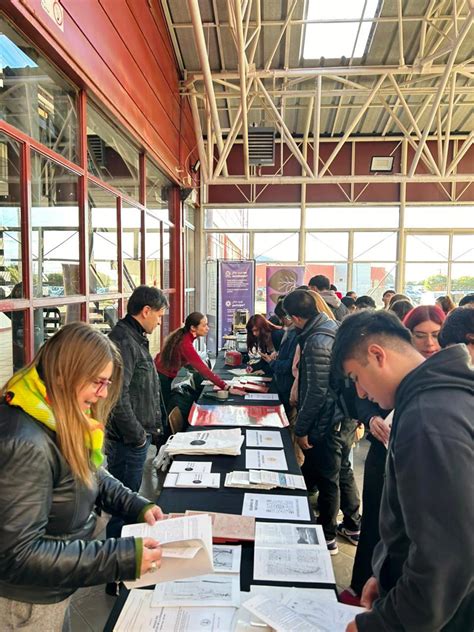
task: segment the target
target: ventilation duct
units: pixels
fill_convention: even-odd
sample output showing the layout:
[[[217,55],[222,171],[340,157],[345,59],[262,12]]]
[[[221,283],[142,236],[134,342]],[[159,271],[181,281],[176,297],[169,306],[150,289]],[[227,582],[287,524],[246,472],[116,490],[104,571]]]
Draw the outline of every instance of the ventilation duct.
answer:
[[[257,166],[274,166],[275,162],[275,132],[274,128],[264,127],[250,127],[248,130],[249,156],[249,164]]]

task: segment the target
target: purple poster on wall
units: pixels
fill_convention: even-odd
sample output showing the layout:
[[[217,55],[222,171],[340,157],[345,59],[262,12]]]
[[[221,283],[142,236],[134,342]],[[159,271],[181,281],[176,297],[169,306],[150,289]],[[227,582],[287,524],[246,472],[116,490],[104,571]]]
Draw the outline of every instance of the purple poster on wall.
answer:
[[[219,346],[223,347],[223,341],[222,336],[232,332],[233,318],[235,310],[240,309],[247,309],[250,315],[254,313],[255,279],[255,263],[253,260],[239,261],[229,261],[219,260],[219,267],[218,282],[219,286],[218,309],[218,332]]]
[[[303,284],[305,266],[285,265],[277,265],[273,266],[269,265],[266,268],[266,311],[268,316],[272,314],[279,297],[287,294]]]

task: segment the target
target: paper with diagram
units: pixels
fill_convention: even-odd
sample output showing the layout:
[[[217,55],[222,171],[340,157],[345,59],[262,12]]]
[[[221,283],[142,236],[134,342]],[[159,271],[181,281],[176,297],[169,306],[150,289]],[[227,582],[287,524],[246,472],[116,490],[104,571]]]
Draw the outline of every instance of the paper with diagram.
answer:
[[[259,494],[245,493],[243,502],[242,515],[247,516],[253,516],[257,518],[284,520],[310,520],[308,501],[306,496],[281,495],[273,494]]]
[[[155,607],[169,607],[173,606],[192,607],[238,607],[240,603],[240,576],[228,574],[224,575],[212,574],[192,578],[188,578],[157,584],[154,590],[151,605]]]

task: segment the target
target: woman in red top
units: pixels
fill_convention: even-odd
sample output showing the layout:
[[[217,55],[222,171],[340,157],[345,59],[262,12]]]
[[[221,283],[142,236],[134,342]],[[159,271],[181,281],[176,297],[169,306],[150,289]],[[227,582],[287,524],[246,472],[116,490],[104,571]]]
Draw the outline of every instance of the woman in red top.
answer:
[[[210,369],[202,360],[196,351],[193,345],[195,339],[207,335],[209,328],[206,317],[201,312],[194,312],[187,316],[184,326],[171,333],[166,339],[162,351],[155,357],[155,364],[160,380],[162,396],[167,410],[171,391],[171,383],[183,366],[190,365],[205,378],[211,381],[221,389],[227,389],[226,383]]]

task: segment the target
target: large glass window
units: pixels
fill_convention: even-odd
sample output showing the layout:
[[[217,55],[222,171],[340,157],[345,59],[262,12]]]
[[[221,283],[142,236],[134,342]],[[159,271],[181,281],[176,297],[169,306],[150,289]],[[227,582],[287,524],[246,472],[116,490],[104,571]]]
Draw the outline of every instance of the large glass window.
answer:
[[[343,261],[347,260],[348,254],[348,233],[339,232],[317,233],[309,232],[306,236],[306,261]]]
[[[267,261],[278,262],[293,262],[298,260],[298,233],[255,233],[254,238],[254,257],[256,261],[263,262]]]
[[[161,288],[161,226],[162,222],[155,216],[154,212],[146,212],[146,284]]]
[[[141,275],[140,270],[141,248],[141,210],[124,203],[122,205],[122,242],[123,264],[123,273],[124,291],[133,291],[140,283]]]
[[[168,200],[171,188],[171,183],[154,164],[148,159],[146,159],[146,205],[148,209],[153,210],[153,215],[160,219],[169,220],[169,209]]]
[[[3,385],[14,373],[24,366],[25,362],[25,315],[24,311],[9,311],[7,312],[0,312],[0,384]]]
[[[20,144],[0,133],[0,299],[10,297],[22,298],[24,296],[22,280],[21,234],[20,180],[21,175]],[[13,291],[16,286],[16,290],[11,297]]]
[[[396,263],[383,263],[365,262],[363,263],[354,263],[352,269],[352,285],[349,289],[354,291],[360,296],[365,295],[369,295],[375,300],[377,304],[382,305],[382,296],[385,290],[395,288],[396,270]]]
[[[395,261],[397,250],[397,233],[393,232],[365,232],[357,231],[354,233],[353,260],[372,261]]]
[[[88,157],[88,169],[93,174],[131,198],[139,200],[139,152],[123,133],[101,114],[95,106],[88,104],[87,111],[87,135]]]
[[[293,208],[287,207],[276,207],[272,208],[265,207],[249,208],[239,209],[235,208],[213,209],[205,209],[205,228],[248,228],[253,229],[292,228],[298,228],[300,224],[300,209],[297,207]]]
[[[79,215],[77,190],[78,180],[77,176],[62,166],[32,151],[31,166],[31,199],[32,249],[34,297],[57,296],[80,294],[79,258]]]
[[[3,80],[0,84],[0,118],[21,131],[72,162],[78,162],[77,141],[77,110],[76,103],[77,91],[69,85],[36,48],[19,35],[4,19],[0,17],[0,58],[3,69]]]
[[[89,226],[89,268],[90,272],[89,277],[90,293],[97,294],[112,292],[118,292],[118,254],[116,197],[103,188],[89,182],[88,192]]]
[[[345,229],[354,228],[397,228],[399,220],[399,207],[365,207],[308,207],[306,210],[306,228],[325,228],[334,229],[341,228]]]
[[[222,259],[234,259],[232,260],[248,259],[250,256],[249,237],[249,233],[208,233],[205,235],[206,243],[206,257],[213,260]]]
[[[405,227],[422,229],[431,228],[467,228],[474,229],[474,206],[407,206],[405,210]]]

